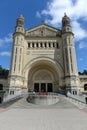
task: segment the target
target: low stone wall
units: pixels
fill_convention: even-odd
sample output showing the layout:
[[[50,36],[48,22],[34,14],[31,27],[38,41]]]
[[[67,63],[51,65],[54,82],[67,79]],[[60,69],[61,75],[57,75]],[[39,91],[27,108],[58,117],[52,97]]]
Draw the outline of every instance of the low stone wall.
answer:
[[[0,84],[2,84],[4,88],[8,85],[8,79],[0,79]]]
[[[73,93],[68,92],[67,95],[69,97],[80,102],[87,104],[87,96],[80,93],[76,95],[71,94]]]
[[[21,96],[22,94],[22,92],[20,88],[16,88],[12,89],[14,88],[9,88],[9,91],[8,89],[6,90],[3,98],[3,102],[9,102],[7,101],[12,100],[16,98]]]

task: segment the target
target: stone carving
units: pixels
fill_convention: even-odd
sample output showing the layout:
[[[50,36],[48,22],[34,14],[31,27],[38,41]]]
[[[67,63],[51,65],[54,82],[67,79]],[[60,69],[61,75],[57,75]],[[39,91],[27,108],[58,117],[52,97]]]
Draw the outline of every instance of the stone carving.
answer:
[[[37,75],[36,73],[35,80],[52,80],[51,75],[45,72],[41,72],[43,71],[39,72]]]
[[[45,25],[43,27],[43,25],[39,27],[34,29],[27,30],[26,33],[27,36],[33,36],[31,37],[39,36],[37,37],[41,36],[39,37],[43,36],[41,37],[48,36],[56,36],[58,34],[58,30],[56,29],[51,28]]]

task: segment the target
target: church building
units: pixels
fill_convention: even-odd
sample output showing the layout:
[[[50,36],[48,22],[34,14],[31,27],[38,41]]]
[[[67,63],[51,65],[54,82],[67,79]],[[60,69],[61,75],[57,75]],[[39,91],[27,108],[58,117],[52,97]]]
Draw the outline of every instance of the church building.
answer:
[[[21,15],[17,18],[15,30],[13,36],[13,46],[12,50],[11,63],[9,75],[9,83],[10,89],[18,88],[22,89],[33,90],[37,92],[43,91],[46,92],[55,92],[59,90],[60,89],[70,89],[79,87],[78,69],[77,68],[76,56],[74,42],[74,36],[70,22],[70,19],[65,13],[64,16],[61,20],[61,25],[62,25],[61,29],[55,28],[46,24],[43,20],[40,25],[26,30],[24,27],[24,17]]]

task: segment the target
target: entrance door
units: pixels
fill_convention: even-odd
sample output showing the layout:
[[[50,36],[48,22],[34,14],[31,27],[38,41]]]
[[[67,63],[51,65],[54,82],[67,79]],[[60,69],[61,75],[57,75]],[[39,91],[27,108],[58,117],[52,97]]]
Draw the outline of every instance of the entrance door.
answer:
[[[39,83],[35,83],[34,86],[34,90],[35,92],[39,92]]]
[[[0,90],[3,90],[3,86],[4,85],[0,84]]]
[[[46,92],[46,83],[41,83],[41,90],[42,92]]]
[[[2,97],[0,97],[0,105],[2,102]]]
[[[49,92],[53,92],[53,88],[52,83],[48,83],[47,86],[47,91]]]

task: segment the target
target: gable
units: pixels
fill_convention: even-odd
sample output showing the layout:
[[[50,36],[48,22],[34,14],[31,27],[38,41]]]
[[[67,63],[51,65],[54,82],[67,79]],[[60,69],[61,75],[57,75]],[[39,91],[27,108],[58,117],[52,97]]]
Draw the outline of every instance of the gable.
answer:
[[[37,37],[42,37],[51,36],[55,36],[59,33],[60,35],[60,30],[57,29],[52,27],[45,24],[43,25],[41,25],[31,29],[27,30],[26,31],[26,36]]]

